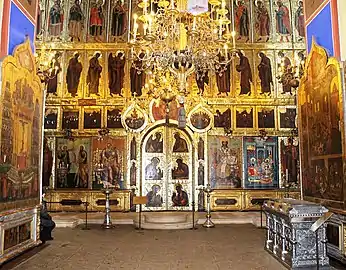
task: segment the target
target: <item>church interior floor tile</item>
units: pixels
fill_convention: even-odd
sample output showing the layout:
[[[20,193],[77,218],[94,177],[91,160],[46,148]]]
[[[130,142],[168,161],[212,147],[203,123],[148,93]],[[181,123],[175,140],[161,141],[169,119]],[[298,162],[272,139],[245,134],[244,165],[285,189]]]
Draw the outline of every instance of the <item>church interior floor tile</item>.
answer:
[[[258,229],[251,225],[219,225],[213,229],[207,229],[200,227],[196,230],[178,230],[174,231],[164,230],[152,230],[136,231],[131,225],[118,225],[113,230],[103,231],[99,225],[92,225],[90,230],[86,231],[82,230],[78,227],[73,229],[69,228],[58,228],[53,232],[54,240],[46,243],[48,246],[18,265],[14,269],[18,270],[23,269],[27,270],[44,269],[93,269],[97,270],[116,269],[148,269],[152,270],[159,269],[194,269],[198,270],[207,269],[231,269],[240,270],[261,269],[276,270],[285,269],[282,265],[269,255],[264,249],[265,230]]]

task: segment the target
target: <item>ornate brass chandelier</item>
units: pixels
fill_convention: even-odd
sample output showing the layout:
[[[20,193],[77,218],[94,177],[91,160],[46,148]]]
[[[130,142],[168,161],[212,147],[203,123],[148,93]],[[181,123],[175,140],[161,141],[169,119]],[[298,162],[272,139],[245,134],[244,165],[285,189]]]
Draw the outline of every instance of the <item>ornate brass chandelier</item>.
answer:
[[[235,43],[234,18],[229,14],[233,14],[233,5],[231,5],[231,10],[227,9],[225,0],[209,0],[210,8],[206,0],[191,0],[187,3],[183,0],[172,0],[169,2],[165,0],[144,0],[138,6],[142,11],[142,15],[133,14],[133,25],[131,33],[131,41],[132,46],[131,51],[132,65],[136,68],[137,72],[145,72],[150,76],[157,72],[163,72],[170,71],[178,81],[178,90],[180,94],[186,94],[186,81],[189,75],[195,72],[202,76],[209,71],[215,71],[222,72],[226,70],[231,61],[235,51]]]

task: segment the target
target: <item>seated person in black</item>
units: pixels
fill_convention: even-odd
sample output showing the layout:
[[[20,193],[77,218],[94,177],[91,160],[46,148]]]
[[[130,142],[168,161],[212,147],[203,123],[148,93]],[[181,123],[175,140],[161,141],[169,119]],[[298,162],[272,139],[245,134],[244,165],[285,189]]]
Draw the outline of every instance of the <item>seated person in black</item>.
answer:
[[[40,240],[44,243],[49,240],[53,240],[53,238],[51,235],[52,230],[55,228],[55,223],[52,219],[52,218],[48,213],[47,208],[47,204],[45,200],[44,199],[45,194],[43,194],[43,198],[41,207],[40,216]]]

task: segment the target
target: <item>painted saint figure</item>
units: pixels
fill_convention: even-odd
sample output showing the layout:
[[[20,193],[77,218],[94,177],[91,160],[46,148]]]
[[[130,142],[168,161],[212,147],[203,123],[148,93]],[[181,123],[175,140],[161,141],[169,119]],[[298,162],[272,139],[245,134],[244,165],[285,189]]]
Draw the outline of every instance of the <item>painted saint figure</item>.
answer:
[[[158,184],[152,186],[152,190],[148,192],[146,196],[147,198],[147,202],[146,206],[149,207],[162,207],[163,201],[163,200],[160,194],[157,193],[159,193],[161,188]]]
[[[136,162],[132,162],[132,164],[130,170],[130,184],[131,186],[135,186],[136,184],[136,179],[137,169],[135,163]]]
[[[277,11],[276,9],[276,27],[277,33],[281,35],[280,42],[283,42],[284,35],[286,37],[286,41],[289,42],[289,36],[291,33],[290,16],[288,7],[284,5],[282,1],[277,1],[278,9]]]
[[[93,4],[90,10],[90,35],[94,37],[97,37],[102,35],[103,27],[103,15],[102,4],[98,5],[97,3],[93,3]]]
[[[259,56],[261,59],[261,61],[259,65],[258,66],[259,76],[261,83],[261,94],[270,93],[271,91],[271,85],[273,82],[272,73],[271,62],[269,58],[262,52],[261,53],[260,51]]]
[[[204,142],[202,138],[200,136],[198,144],[198,160],[204,160]]]
[[[247,43],[249,40],[249,14],[248,9],[244,1],[238,1],[238,6],[236,6],[235,23],[236,26],[238,30],[239,35],[238,40],[239,40],[243,37],[245,37]]]
[[[175,179],[184,179],[189,177],[189,169],[187,164],[183,162],[184,161],[180,158],[176,160],[177,166],[177,167],[172,170],[172,178]]]
[[[205,84],[209,85],[209,80],[208,71],[196,70],[196,82],[199,90],[199,94],[203,95],[205,88]]]
[[[145,83],[146,76],[144,72],[137,70],[140,69],[142,67],[143,63],[144,62],[140,59],[144,57],[144,53],[139,54],[139,58],[133,62],[130,71],[131,91],[132,95],[141,96],[142,94],[142,89]]]
[[[240,60],[239,65],[236,66],[236,70],[240,73],[240,86],[241,90],[240,95],[249,95],[252,93],[251,92],[252,73],[248,58],[241,52],[239,51],[236,53]]]
[[[101,163],[106,167],[107,171],[107,181],[116,186],[117,187],[121,186],[120,185],[122,175],[122,171],[120,159],[120,154],[119,150],[115,147],[108,143],[105,149],[102,150],[101,155]]]
[[[303,1],[299,1],[298,4],[298,8],[295,13],[295,26],[297,30],[299,37],[299,41],[301,41],[304,39],[305,35],[305,23],[304,12]]]
[[[188,195],[184,190],[183,192],[182,186],[181,184],[177,184],[176,187],[176,192],[173,192],[172,198],[173,206],[188,206]]]
[[[82,9],[80,5],[80,0],[75,0],[75,2],[70,9],[69,22],[68,26],[69,30],[69,34],[71,38],[71,41],[81,41],[83,25],[84,15],[82,11]]]
[[[146,146],[146,152],[151,153],[162,153],[163,151],[163,145],[162,134],[159,132],[154,133],[156,134],[151,135],[151,136],[148,140]]]
[[[256,21],[255,26],[257,30],[258,34],[259,37],[257,41],[261,41],[263,36],[264,39],[265,37],[265,41],[268,42],[270,34],[270,18],[268,10],[264,3],[262,1],[258,1],[257,3],[256,14]]]
[[[153,157],[150,162],[151,163],[147,165],[145,169],[145,175],[146,179],[151,180],[161,180],[163,176],[163,172],[162,172],[161,168],[158,167],[158,165],[160,162],[159,158],[155,157]]]
[[[49,73],[45,82],[46,84],[47,89],[47,93],[51,93],[55,95],[56,95],[58,83],[58,75],[61,71],[61,66],[59,62],[60,55],[61,54],[57,52],[51,62],[50,65]]]
[[[87,153],[83,145],[81,145],[78,157],[78,170],[76,176],[75,174],[75,179],[76,187],[82,187],[86,188],[88,185],[88,158]]]
[[[220,65],[216,67],[216,72],[215,70],[216,75],[216,79],[218,90],[218,95],[221,95],[222,93],[226,93],[227,96],[230,92],[230,86],[231,74],[230,76],[231,69],[230,64],[225,65]],[[225,57],[223,56],[219,56],[221,62],[225,61]]]
[[[61,8],[61,4],[60,0],[55,0],[53,6],[50,8],[49,13],[49,32],[50,36],[55,37],[61,36],[60,35],[63,29],[63,9]]]
[[[173,152],[188,152],[188,147],[186,142],[185,139],[181,138],[179,133],[177,133],[174,135],[175,141],[173,148]]]
[[[293,75],[292,64],[290,59],[284,55],[284,53],[280,51],[277,55],[281,58],[281,62],[277,65],[280,66],[277,68],[282,69],[282,74],[280,78],[279,77],[279,81],[282,85],[283,86],[283,90],[282,94],[286,94],[287,93],[292,94],[292,87],[290,83],[291,80]]]
[[[94,94],[99,95],[99,82],[101,75],[102,70],[102,66],[100,64],[98,59],[100,58],[101,54],[97,52],[90,60],[89,63],[89,67],[87,77],[87,83],[89,86],[89,95]]]
[[[47,139],[48,138],[44,138],[43,157],[43,164],[42,169],[43,171],[42,176],[43,174],[42,185],[44,187],[49,187],[50,183],[50,178],[52,174],[53,161],[53,157],[52,152],[49,147]]]
[[[123,87],[125,73],[124,69],[125,65],[125,56],[123,52],[117,52],[115,58],[112,53],[109,54],[108,61],[108,66],[109,86],[111,96],[116,95],[122,96],[121,91]]]
[[[75,53],[73,57],[69,60],[68,68],[67,69],[66,79],[68,92],[74,97],[77,95],[78,85],[79,87],[80,78],[82,70],[82,65],[79,61],[79,54]]]
[[[115,5],[112,11],[111,28],[111,35],[117,37],[121,36],[125,33],[127,25],[126,14],[126,10],[124,6],[121,1],[117,0]]]
[[[136,159],[137,151],[136,140],[134,136],[132,140],[131,139],[130,150],[130,158],[131,160],[135,160]]]

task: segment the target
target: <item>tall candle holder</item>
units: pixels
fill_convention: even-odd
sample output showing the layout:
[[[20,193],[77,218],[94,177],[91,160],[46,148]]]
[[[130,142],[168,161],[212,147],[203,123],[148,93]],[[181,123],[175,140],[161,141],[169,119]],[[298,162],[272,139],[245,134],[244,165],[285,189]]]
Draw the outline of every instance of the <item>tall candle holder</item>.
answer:
[[[211,220],[211,211],[210,198],[210,194],[213,190],[210,185],[211,184],[207,184],[207,185],[208,186],[203,188],[204,192],[206,192],[207,196],[207,209],[206,220],[203,225],[203,227],[207,228],[211,228],[215,227],[215,225]]]
[[[113,192],[113,189],[107,187],[103,189],[102,188],[103,195],[104,193],[106,197],[105,208],[105,215],[103,225],[102,223],[102,228],[107,229],[112,229],[113,227],[110,214],[111,211],[110,206],[110,196]]]

